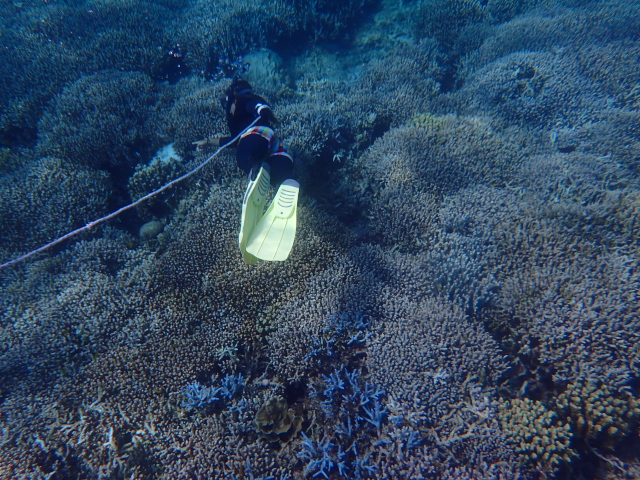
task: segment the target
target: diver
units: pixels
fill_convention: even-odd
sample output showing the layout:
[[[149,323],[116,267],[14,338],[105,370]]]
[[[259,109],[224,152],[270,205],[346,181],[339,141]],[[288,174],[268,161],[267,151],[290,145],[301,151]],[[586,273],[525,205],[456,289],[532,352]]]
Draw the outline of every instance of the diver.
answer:
[[[212,137],[192,143],[199,149],[207,145],[218,146],[226,144],[248,127],[254,120],[258,119],[254,126],[242,135],[240,139],[230,146],[236,147],[236,160],[239,167],[254,180],[262,163],[266,162],[270,168],[271,183],[276,186],[286,179],[291,177],[293,170],[293,158],[284,142],[276,136],[272,125],[275,121],[275,117],[268,103],[261,97],[253,93],[253,89],[247,81],[236,78],[230,86],[221,102],[225,110],[230,136],[226,137]]]
[[[239,135],[238,140],[229,146],[236,147],[236,159],[238,166],[248,175],[249,183],[243,201],[239,246],[244,259],[249,264],[257,263],[259,259],[271,261],[281,261],[287,259],[292,247],[296,230],[297,201],[299,190],[299,183],[292,178],[293,168],[293,157],[284,142],[276,135],[272,125],[276,121],[271,109],[263,98],[253,93],[252,87],[247,81],[236,77],[222,100],[230,133],[229,137],[213,137],[193,142],[199,149],[207,145],[217,146],[226,145]],[[280,187],[267,211],[262,214],[270,184]]]

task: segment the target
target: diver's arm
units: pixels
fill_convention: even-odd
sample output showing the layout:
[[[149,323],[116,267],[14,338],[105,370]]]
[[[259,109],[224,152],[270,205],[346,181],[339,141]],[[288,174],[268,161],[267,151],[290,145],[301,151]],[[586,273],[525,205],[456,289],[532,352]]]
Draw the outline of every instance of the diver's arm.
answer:
[[[206,146],[209,145],[216,147],[223,145],[225,145],[233,139],[233,137],[222,137],[212,136],[201,140],[192,142],[193,145],[196,145],[196,150],[200,150]]]
[[[205,139],[192,142],[192,145],[196,145],[196,150],[200,150],[206,146],[207,145],[219,146],[219,137],[216,137],[212,136],[212,137],[205,138]]]
[[[268,105],[264,99],[257,97],[259,98],[252,99],[246,102],[245,107],[246,111],[252,114],[256,117],[260,116],[261,117],[269,121],[273,116],[273,114],[270,105]]]

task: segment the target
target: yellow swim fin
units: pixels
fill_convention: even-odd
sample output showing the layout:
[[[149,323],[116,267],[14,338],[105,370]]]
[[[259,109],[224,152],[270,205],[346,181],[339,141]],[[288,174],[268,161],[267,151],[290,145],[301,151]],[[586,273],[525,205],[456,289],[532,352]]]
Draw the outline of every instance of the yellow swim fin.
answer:
[[[283,261],[287,259],[294,243],[297,223],[297,202],[299,191],[299,183],[291,178],[281,184],[275,197],[266,212],[253,231],[250,239],[246,245],[246,251],[257,258],[268,261]]]
[[[246,251],[246,246],[253,232],[263,215],[264,207],[270,183],[270,172],[268,164],[263,163],[255,179],[248,184],[243,200],[241,223],[239,238],[239,247],[245,262],[249,264],[254,264],[258,262],[257,258]]]

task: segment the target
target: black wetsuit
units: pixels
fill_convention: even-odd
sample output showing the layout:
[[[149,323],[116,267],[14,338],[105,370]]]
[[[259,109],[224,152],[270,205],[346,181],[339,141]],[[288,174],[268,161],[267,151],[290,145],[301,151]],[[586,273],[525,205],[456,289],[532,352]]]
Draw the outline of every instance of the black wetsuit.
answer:
[[[286,179],[291,178],[293,170],[293,159],[283,142],[275,135],[261,135],[256,132],[242,137],[231,146],[236,146],[236,157],[238,166],[247,174],[253,173],[255,175],[260,165],[265,162],[269,164],[271,181],[272,185],[278,185]],[[220,145],[226,144],[245,129],[258,117],[260,118],[253,127],[266,127],[274,131],[269,122],[273,116],[270,107],[262,97],[249,92],[237,94],[228,93],[225,106],[228,124],[231,136],[220,138]]]

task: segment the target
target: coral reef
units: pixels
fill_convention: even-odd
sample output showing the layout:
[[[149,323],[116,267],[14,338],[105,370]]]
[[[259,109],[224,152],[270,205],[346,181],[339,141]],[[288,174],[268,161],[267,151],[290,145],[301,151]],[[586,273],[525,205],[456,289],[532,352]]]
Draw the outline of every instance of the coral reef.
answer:
[[[117,167],[132,162],[132,158],[139,156],[145,139],[151,137],[145,125],[156,102],[156,94],[154,85],[148,77],[142,74],[113,72],[106,71],[95,75],[83,77],[67,88],[57,96],[48,112],[44,116],[39,124],[40,138],[38,151],[59,156],[70,161],[95,168]]]
[[[589,381],[579,380],[570,385],[557,399],[558,408],[570,418],[573,430],[593,447],[612,449],[632,432],[632,428],[640,422],[640,405],[637,399],[627,392],[616,392],[606,385],[597,386]]]
[[[556,55],[549,53],[520,52],[503,57],[477,72],[477,80],[474,85],[478,90],[472,94],[473,97],[486,102],[508,123],[537,126],[541,125],[568,124],[576,115],[576,111],[587,116],[589,111],[596,111],[604,107],[604,102],[599,102],[588,94],[588,86],[583,83],[576,66],[568,55]]]
[[[165,44],[172,35],[161,27],[181,5],[170,0],[162,3],[96,1],[86,8],[80,8],[76,5],[17,3],[7,10],[2,20],[2,43],[8,47],[0,53],[2,63],[0,131],[6,142],[16,148],[32,148],[37,140],[37,123],[48,102],[63,90],[84,76],[111,69],[130,72],[137,71],[149,73],[158,54],[157,46]]]
[[[296,436],[300,430],[302,425],[302,418],[292,409],[287,408],[287,402],[281,397],[275,397],[270,399],[263,405],[260,408],[256,414],[255,421],[257,428],[269,442],[287,442]]]
[[[28,164],[1,178],[0,183],[0,222],[3,234],[0,240],[0,252],[6,257],[50,241],[70,230],[77,228],[105,213],[106,202],[110,194],[110,184],[106,174],[57,158],[47,156]],[[21,238],[19,245],[14,241]]]
[[[192,141],[228,132],[218,101],[228,87],[236,55],[254,65],[246,74],[274,108],[279,134],[291,145],[301,186],[296,243],[288,261],[245,265],[236,245],[245,184],[231,152],[224,152],[193,177],[125,217],[0,272],[0,470],[10,478],[203,478],[452,479],[635,478],[639,470],[639,219],[638,5],[632,2],[426,0],[418,2],[322,1],[115,3],[101,0],[85,4],[11,3],[0,22],[0,148],[0,255],[8,260],[141,196],[199,165],[212,151],[195,151]],[[171,79],[161,70],[169,48],[177,48],[185,69]]]
[[[499,416],[502,427],[514,444],[519,455],[534,463],[540,464],[542,468],[552,473],[557,471],[563,465],[571,462],[576,453],[570,446],[573,435],[569,424],[560,422],[556,413],[547,409],[544,405],[537,401],[533,401],[527,398],[523,400],[517,399],[500,404]]]

